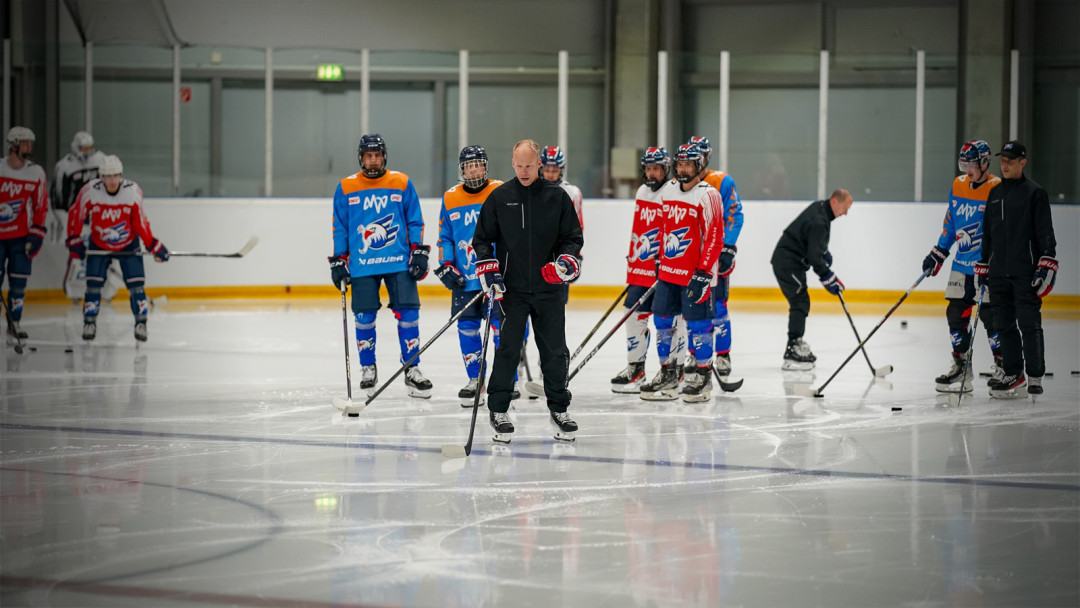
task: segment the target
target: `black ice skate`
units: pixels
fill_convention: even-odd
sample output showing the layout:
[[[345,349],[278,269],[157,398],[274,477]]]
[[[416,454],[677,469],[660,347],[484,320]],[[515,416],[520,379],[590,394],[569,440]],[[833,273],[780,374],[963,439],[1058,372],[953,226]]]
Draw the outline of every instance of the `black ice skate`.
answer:
[[[644,362],[633,362],[611,379],[611,389],[614,393],[627,394],[635,394],[640,392],[640,388],[644,381],[645,371],[645,367]]]
[[[82,335],[82,339],[87,341],[91,341],[95,339],[97,330],[96,323],[91,321],[86,321],[83,326]]]
[[[1042,377],[1037,377],[1033,376],[1028,378],[1027,391],[1029,395],[1035,396],[1043,394]]]
[[[145,322],[137,322],[134,327],[134,336],[136,340],[142,342],[146,342],[148,338],[147,326]]]
[[[510,420],[508,413],[504,412],[489,412],[489,421],[494,431],[493,440],[498,443],[508,444],[511,440],[511,435],[515,430],[513,423]]]
[[[706,365],[697,367],[695,373],[687,375],[687,379],[682,388],[681,393],[683,401],[687,403],[694,403],[707,401],[711,398],[712,382],[712,374],[711,365]]]
[[[424,377],[416,364],[407,369],[404,380],[407,390],[409,396],[418,398],[427,399],[431,398],[432,388],[432,383]]]
[[[373,364],[369,366],[362,366],[361,373],[361,380],[360,387],[369,397],[376,391],[376,384],[378,381],[377,366]]]
[[[1024,374],[1021,373],[1016,375],[1007,375],[1000,381],[995,382],[990,388],[989,393],[992,398],[1003,399],[1014,399],[1023,397],[1020,391],[1027,383]],[[1041,380],[1038,387],[1041,389]]]
[[[698,365],[697,364],[695,353],[692,350],[687,353],[685,361],[681,371],[680,382],[687,376],[696,373]]]
[[[717,374],[722,377],[725,377],[730,375],[732,368],[731,360],[729,354],[718,354],[714,357],[713,364],[713,368]]]
[[[485,401],[485,397],[483,393],[485,387],[481,386],[479,378],[471,378],[466,385],[459,390],[458,395],[461,407],[468,408],[473,407],[478,390],[480,393],[480,398],[479,405],[484,405]]]
[[[575,434],[578,430],[578,426],[576,422],[572,420],[566,412],[557,412],[551,411],[549,421],[554,430],[554,437],[557,441],[572,442],[575,440]]]
[[[987,381],[987,387],[991,386],[995,381],[999,381],[1003,379],[1005,375],[1003,365],[1003,357],[999,355],[995,355],[993,358],[993,366],[989,374],[990,378]]]
[[[787,371],[808,371],[814,369],[816,358],[810,349],[809,345],[800,338],[789,340],[784,355],[782,370]]]
[[[962,392],[967,393],[973,390],[973,381],[974,375],[972,370],[970,364],[965,365],[965,358],[957,353],[952,352],[952,363],[950,368],[945,374],[938,376],[935,380],[937,392],[947,393],[954,392]],[[963,376],[963,381],[962,386],[960,386],[961,376]]]
[[[665,363],[650,382],[641,385],[639,395],[641,399],[652,401],[670,401],[678,398],[680,367],[677,363]]]

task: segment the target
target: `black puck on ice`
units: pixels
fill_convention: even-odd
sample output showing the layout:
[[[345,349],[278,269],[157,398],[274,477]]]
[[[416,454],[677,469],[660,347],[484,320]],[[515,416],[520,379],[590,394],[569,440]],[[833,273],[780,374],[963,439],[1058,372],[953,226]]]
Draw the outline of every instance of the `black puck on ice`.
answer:
[[[906,329],[907,327],[907,322],[906,320],[902,320],[900,325],[902,329]]]
[[[895,412],[902,411],[902,407],[897,406],[893,406],[891,409],[891,411]]]
[[[67,354],[73,353],[73,348],[71,347],[66,347],[64,351]]]
[[[358,417],[359,415],[359,413],[348,413],[348,417]]]

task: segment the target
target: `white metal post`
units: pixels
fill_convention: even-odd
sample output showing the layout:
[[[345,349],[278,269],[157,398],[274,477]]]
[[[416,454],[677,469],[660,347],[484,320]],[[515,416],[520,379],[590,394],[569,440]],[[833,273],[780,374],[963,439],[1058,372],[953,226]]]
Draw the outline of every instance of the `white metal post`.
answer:
[[[361,128],[362,134],[370,134],[370,52],[367,48],[361,50]]]
[[[924,144],[925,108],[925,50],[918,50],[916,54],[916,89],[915,120],[914,197],[914,202],[921,202],[923,194]]]
[[[3,44],[3,107],[2,111],[3,115],[3,133],[5,137],[11,126],[11,95],[10,91],[12,83],[11,78],[11,39],[4,39]]]
[[[730,52],[722,51],[720,57],[721,62],[720,67],[719,118],[719,139],[717,143],[719,154],[719,171],[728,172],[729,129],[730,70]]]
[[[264,138],[265,142],[264,149],[264,163],[265,167],[264,180],[264,196],[269,197],[273,195],[273,95],[274,83],[273,60],[273,50],[270,46],[265,48],[265,63],[264,84],[265,88],[264,101]]]
[[[818,170],[817,199],[824,199],[826,195],[827,149],[828,103],[829,61],[829,54],[828,50],[821,50],[820,55],[819,82],[819,117]]]
[[[469,50],[459,50],[459,108],[458,151],[469,145],[468,140],[469,84]]]
[[[181,149],[180,140],[181,134],[180,109],[181,101],[180,97],[181,75],[180,62],[181,58],[180,45],[173,45],[173,161],[172,194],[178,195],[180,187],[180,159]]]
[[[558,110],[557,123],[557,144],[566,153],[568,142],[568,92],[569,70],[569,56],[568,51],[559,51],[558,58],[558,82],[557,105]]]
[[[667,147],[667,88],[668,69],[667,52],[661,49],[658,53],[657,80],[657,145],[661,147]]]
[[[1018,139],[1018,113],[1019,85],[1019,69],[1020,55],[1019,51],[1015,49],[1011,51],[1009,113],[1009,141]]]
[[[84,60],[85,73],[84,78],[84,95],[85,99],[84,108],[85,113],[84,122],[85,122],[84,129],[93,134],[93,42],[89,41],[85,43]]]

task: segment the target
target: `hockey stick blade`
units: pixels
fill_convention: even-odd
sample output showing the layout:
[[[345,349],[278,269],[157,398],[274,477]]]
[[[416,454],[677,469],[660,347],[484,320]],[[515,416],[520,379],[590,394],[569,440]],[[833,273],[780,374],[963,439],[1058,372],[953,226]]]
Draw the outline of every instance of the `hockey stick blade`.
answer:
[[[720,375],[714,367],[713,372],[714,376],[723,392],[728,393],[734,392],[742,387],[744,380],[741,378],[736,381],[732,382],[724,380],[725,377],[720,376]]]
[[[814,389],[810,386],[806,385],[793,385],[793,390],[799,397],[816,398],[822,398],[823,394],[819,393],[818,390]]]
[[[534,382],[526,382],[524,387],[529,394],[530,392],[530,398],[545,396],[545,391],[542,385],[538,383]]]
[[[463,446],[456,445],[445,444],[441,446],[441,452],[443,457],[451,459],[461,459],[466,458],[468,454]]]
[[[885,366],[879,367],[874,369],[875,376],[879,378],[883,378],[892,373],[894,369],[890,364]]]
[[[346,415],[357,415],[366,408],[366,403],[361,402],[359,403],[355,402],[350,399],[338,397],[332,397],[332,405]]]

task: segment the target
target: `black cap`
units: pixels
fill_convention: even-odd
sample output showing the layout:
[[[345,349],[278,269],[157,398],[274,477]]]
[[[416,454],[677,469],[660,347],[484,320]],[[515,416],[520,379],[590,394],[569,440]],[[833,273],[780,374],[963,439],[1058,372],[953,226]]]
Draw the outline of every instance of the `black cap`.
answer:
[[[996,156],[1003,156],[1010,159],[1026,159],[1026,147],[1021,143],[1015,140],[1007,142]]]

